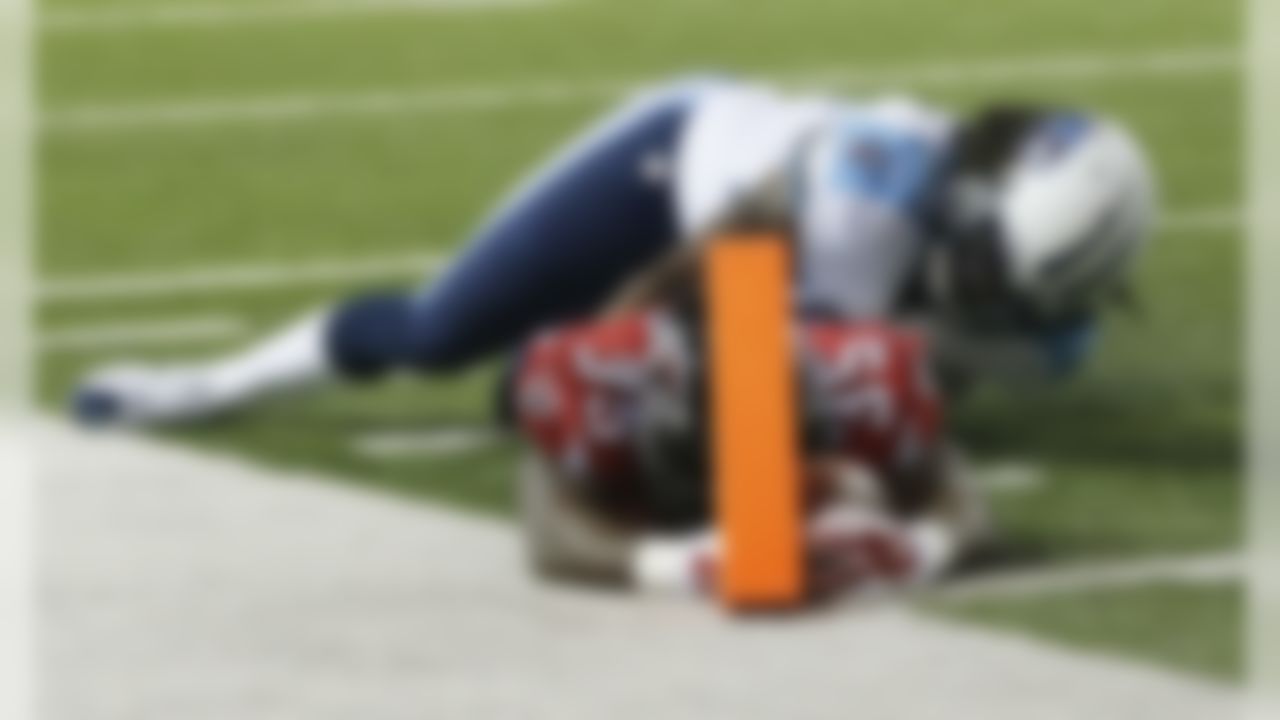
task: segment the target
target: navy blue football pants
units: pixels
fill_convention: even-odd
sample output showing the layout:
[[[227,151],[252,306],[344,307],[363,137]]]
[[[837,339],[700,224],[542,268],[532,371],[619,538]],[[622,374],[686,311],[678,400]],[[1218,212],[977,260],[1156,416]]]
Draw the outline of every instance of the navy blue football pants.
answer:
[[[391,369],[414,369],[427,372],[449,371],[514,348],[537,329],[559,321],[592,313],[627,279],[677,243],[674,196],[670,175],[680,131],[697,96],[709,86],[706,80],[685,80],[646,93],[613,113],[521,186],[473,236],[449,269],[421,292],[364,295],[339,305],[329,328],[329,347],[335,368],[353,378],[375,377]]]

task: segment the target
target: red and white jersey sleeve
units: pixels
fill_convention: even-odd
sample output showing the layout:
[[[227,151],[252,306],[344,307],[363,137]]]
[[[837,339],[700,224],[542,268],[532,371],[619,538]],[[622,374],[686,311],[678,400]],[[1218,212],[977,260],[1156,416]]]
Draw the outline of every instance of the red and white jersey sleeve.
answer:
[[[700,421],[698,363],[673,317],[661,312],[637,312],[547,331],[533,341],[526,351],[515,377],[516,409],[521,430],[537,450],[563,476],[594,497],[642,505],[647,441],[655,427],[689,438],[697,448],[708,428]],[[942,407],[930,377],[923,340],[911,332],[874,322],[806,321],[795,325],[796,362],[806,391],[796,422],[816,431],[820,441],[809,452],[843,455],[873,469],[886,480],[930,458],[942,439]]]
[[[829,449],[871,467],[887,478],[913,469],[928,461],[943,440],[943,416],[941,399],[932,380],[923,339],[915,333],[877,323],[810,322],[801,329],[811,423],[821,429]]]
[[[687,401],[692,364],[670,316],[657,312],[634,312],[543,332],[527,348],[515,376],[515,407],[521,431],[560,475],[601,503],[624,508],[642,505],[640,474],[642,470],[641,443],[645,424],[659,419],[687,424],[690,411]]]

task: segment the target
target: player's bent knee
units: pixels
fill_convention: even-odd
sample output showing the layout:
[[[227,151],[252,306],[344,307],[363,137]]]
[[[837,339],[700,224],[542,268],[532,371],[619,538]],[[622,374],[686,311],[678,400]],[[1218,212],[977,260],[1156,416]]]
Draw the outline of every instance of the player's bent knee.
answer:
[[[375,379],[391,371],[412,370],[428,373],[442,373],[460,369],[476,359],[475,349],[464,328],[450,318],[425,318],[415,310],[413,298],[401,292],[361,296],[340,305],[334,313],[329,330],[329,350],[332,363],[339,373],[353,380]]]
[[[335,369],[342,375],[355,380],[372,379],[405,365],[410,353],[410,319],[409,302],[402,293],[363,295],[343,303],[334,311],[329,328],[328,341],[330,358]]]

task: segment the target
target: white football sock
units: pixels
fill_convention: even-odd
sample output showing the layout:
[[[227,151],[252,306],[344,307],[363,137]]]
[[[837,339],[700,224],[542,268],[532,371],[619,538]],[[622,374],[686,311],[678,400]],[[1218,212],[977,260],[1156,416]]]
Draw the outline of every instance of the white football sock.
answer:
[[[204,389],[220,410],[238,407],[266,397],[302,390],[331,380],[335,374],[330,362],[327,347],[327,331],[332,313],[327,309],[309,315],[240,353],[203,365],[197,371]]]

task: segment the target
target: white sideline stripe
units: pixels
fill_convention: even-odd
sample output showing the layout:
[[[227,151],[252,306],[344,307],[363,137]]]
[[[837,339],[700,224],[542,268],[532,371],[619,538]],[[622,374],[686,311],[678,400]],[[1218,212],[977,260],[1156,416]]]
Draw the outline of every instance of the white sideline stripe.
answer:
[[[443,253],[416,253],[354,259],[327,259],[192,269],[178,268],[132,273],[55,277],[40,284],[39,296],[42,302],[83,302],[177,296],[237,290],[249,290],[422,278],[437,273],[447,265],[451,256]],[[1167,232],[1186,233],[1235,227],[1239,222],[1239,209],[1226,207],[1214,207],[1170,213],[1161,227]]]
[[[531,579],[516,527],[443,508],[405,502],[305,472],[286,472],[134,436],[80,431],[48,419],[32,435],[41,456],[42,555],[48,610],[39,617],[51,717],[115,720],[172,716],[174,707],[206,707],[216,698],[216,715],[243,720],[316,716],[321,707],[332,717],[611,718],[618,720],[719,717],[759,720],[783,717],[956,718],[1064,720],[1201,720],[1231,717],[1240,694],[1216,683],[1010,634],[925,617],[897,606],[838,609],[781,622],[734,622],[688,602],[542,586]],[[935,668],[923,693],[919,674],[901,668]]]
[[[47,113],[41,125],[45,133],[84,133],[169,127],[195,127],[245,123],[284,122],[343,116],[454,113],[502,110],[517,106],[564,104],[618,95],[652,82],[641,78],[559,81],[530,81],[512,84],[432,89],[389,89],[357,93],[317,93],[238,98],[215,98],[194,100],[72,107]],[[1097,80],[1157,76],[1180,76],[1231,71],[1239,68],[1238,50],[1219,47],[1204,47],[1125,55],[1089,53],[1033,57],[1008,57],[984,60],[935,62],[868,69],[845,65],[764,75],[781,81],[832,86],[902,83],[911,86],[946,86],[1026,80]]]
[[[943,600],[956,601],[996,597],[1014,597],[1126,587],[1162,582],[1198,584],[1217,584],[1239,580],[1244,577],[1244,559],[1240,554],[1232,552],[1202,555],[1082,564],[1071,567],[984,574],[958,579],[952,584],[929,593]]]
[[[557,0],[353,0],[325,1],[317,0],[312,2],[229,5],[175,3],[144,7],[73,8],[45,10],[38,25],[42,31],[67,33],[125,31],[154,28],[216,27],[263,23],[335,19],[361,15],[390,14],[413,12],[457,12],[544,5]]]
[[[121,323],[95,324],[54,329],[41,334],[38,345],[42,352],[80,352],[123,347],[156,347],[225,340],[240,336],[248,327],[239,317],[217,315],[166,319],[162,320]]]
[[[361,435],[352,440],[352,448],[357,454],[380,461],[390,461],[423,457],[437,457],[469,453],[495,446],[502,440],[502,434],[490,428],[482,427],[454,427],[429,430],[380,432]]]

